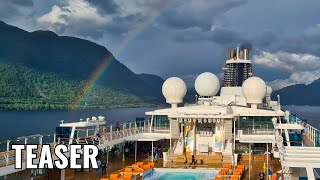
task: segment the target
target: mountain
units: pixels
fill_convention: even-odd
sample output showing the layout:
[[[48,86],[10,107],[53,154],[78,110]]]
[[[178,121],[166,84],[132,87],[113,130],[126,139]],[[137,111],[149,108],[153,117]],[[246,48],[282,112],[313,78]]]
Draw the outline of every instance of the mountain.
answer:
[[[273,99],[277,99],[277,95],[280,95],[280,100],[281,104],[286,105],[302,105],[319,106],[320,104],[320,95],[319,91],[320,89],[320,79],[319,79],[307,85],[301,84],[292,85],[273,92],[272,97]]]
[[[151,74],[146,74],[142,73],[144,74],[137,74],[139,78],[140,78],[149,86],[159,93],[162,93],[162,86],[164,82],[164,79],[163,79],[159,76]]]
[[[139,102],[156,103],[162,98],[161,95],[137,75],[120,62],[104,47],[92,42],[74,37],[60,36],[50,31],[42,31],[28,32],[0,21],[0,59],[3,72],[1,74],[5,73],[7,77],[7,84],[3,84],[2,86],[22,88],[21,91],[28,90],[24,88],[24,83],[20,78],[20,84],[13,80],[25,72],[33,74],[28,77],[36,79],[23,79],[31,87],[37,87],[38,96],[25,96],[21,99],[28,101],[29,98],[41,97],[39,101],[44,99],[41,95],[39,88],[46,86],[49,90],[57,86],[62,87],[61,83],[65,82],[70,85],[73,84],[79,85],[73,88],[73,96],[67,98],[71,98],[67,103],[74,101],[76,97],[80,96],[84,87],[91,87],[92,92],[87,95],[82,105],[85,105],[93,97],[97,94],[98,89],[106,92],[105,97],[111,98],[112,92],[120,96],[125,96],[132,100],[126,103],[133,105],[138,99]],[[6,87],[1,87],[0,99],[18,99],[21,97],[13,97]],[[42,84],[34,75],[35,74],[46,79],[50,76],[54,84]],[[68,89],[62,89],[59,93],[63,96]],[[108,104],[99,104],[104,107],[109,107]],[[13,75],[12,70],[19,74]],[[125,104],[120,105],[125,107]],[[10,94],[8,96],[3,94]]]

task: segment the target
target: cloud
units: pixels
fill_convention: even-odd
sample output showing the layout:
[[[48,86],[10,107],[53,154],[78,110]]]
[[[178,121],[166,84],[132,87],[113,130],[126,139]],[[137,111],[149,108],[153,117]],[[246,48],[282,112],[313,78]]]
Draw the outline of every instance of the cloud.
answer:
[[[103,13],[106,14],[112,14],[119,13],[120,9],[118,5],[119,4],[117,4],[112,0],[86,0],[86,2],[90,3],[92,5],[97,8],[98,11]]]
[[[22,16],[30,13],[31,11],[32,6],[34,5],[32,0],[0,0],[0,18],[3,20],[11,20],[17,17],[18,16]]]
[[[163,24],[171,28],[182,29],[193,27],[199,27],[205,30],[209,30],[217,17],[233,8],[240,6],[248,2],[245,0],[226,0],[222,1],[218,0],[181,0],[176,2],[174,8],[169,9],[163,15],[161,20]]]
[[[291,83],[289,79],[277,79],[272,81],[267,81],[266,83],[267,85],[272,87],[273,91],[286,87],[291,85],[295,85],[294,84],[292,81]]]
[[[304,32],[304,36],[307,41],[314,43],[320,43],[320,24],[315,24],[317,25],[307,28]]]
[[[53,5],[51,11],[37,18],[37,21],[40,27],[54,31],[61,35],[65,35],[76,36],[96,41],[106,36],[111,37],[109,41],[112,39],[117,41],[125,35],[130,30],[141,21],[139,13],[135,14],[136,13],[131,14],[122,10],[121,9],[118,4],[114,3],[117,1],[99,1],[79,0],[75,1],[71,0],[68,0],[65,4]]]
[[[262,51],[259,55],[254,55],[253,59],[254,63],[267,68],[273,69],[273,71],[284,71],[290,74],[287,79],[277,79],[268,83],[275,88],[273,89],[278,89],[289,85],[296,84],[309,84],[316,80],[320,78],[320,57],[315,55],[307,54],[297,54],[293,53],[281,52],[274,53]]]

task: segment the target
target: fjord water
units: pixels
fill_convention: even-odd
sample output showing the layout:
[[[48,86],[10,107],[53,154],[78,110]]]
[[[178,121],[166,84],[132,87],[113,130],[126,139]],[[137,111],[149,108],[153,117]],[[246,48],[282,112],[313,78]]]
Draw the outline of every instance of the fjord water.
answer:
[[[112,124],[114,125],[117,121],[121,122],[130,121],[134,121],[136,117],[146,117],[145,114],[146,111],[151,111],[157,108],[116,108],[114,109],[91,109],[71,111],[0,111],[0,141],[8,139],[13,139],[17,137],[29,135],[40,134],[51,134],[55,131],[55,127],[59,126],[60,120],[64,120],[66,122],[70,122],[79,121],[80,117],[84,119],[88,117],[97,116],[105,116],[108,124]],[[292,114],[296,114],[300,119],[307,119],[308,123],[320,129],[320,106],[283,106],[282,108],[286,110],[290,110]]]
[[[55,130],[55,127],[59,126],[61,120],[64,120],[64,122],[72,122],[79,121],[80,118],[86,119],[88,117],[97,116],[105,116],[106,118],[107,124],[111,124],[115,125],[116,122],[135,121],[135,117],[146,117],[144,112],[153,110],[156,108],[116,108],[114,109],[90,109],[70,111],[0,111],[0,141],[8,139],[13,139],[17,137],[29,135],[40,134],[53,134]]]

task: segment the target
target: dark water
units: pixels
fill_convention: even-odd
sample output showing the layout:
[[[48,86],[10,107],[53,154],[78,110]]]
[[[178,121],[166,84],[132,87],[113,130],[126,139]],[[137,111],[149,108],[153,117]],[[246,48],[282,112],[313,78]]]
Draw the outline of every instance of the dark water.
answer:
[[[119,122],[130,121],[134,121],[136,117],[146,117],[145,114],[146,111],[154,110],[156,108],[119,108],[117,109],[90,110],[64,111],[0,111],[0,140],[11,139],[17,137],[28,135],[39,134],[50,134],[54,133],[56,127],[60,125],[60,120],[64,120],[64,122],[72,122],[79,121],[80,118],[86,119],[88,117],[97,116],[105,116],[108,124],[115,124],[118,120]]]
[[[107,124],[115,124],[116,121],[124,122],[125,121],[134,121],[136,117],[146,117],[144,113],[148,111],[156,109],[157,108],[121,108],[117,109],[93,110],[64,111],[0,111],[0,141],[2,140],[15,138],[21,136],[37,134],[49,134],[54,133],[55,127],[59,126],[60,120],[65,120],[65,122],[70,122],[79,121],[80,117],[84,119],[88,117],[97,116],[105,116],[107,120]],[[311,124],[316,127],[320,128],[320,106],[284,106],[281,108],[292,111],[291,113],[295,114],[301,119],[307,119],[309,124]]]

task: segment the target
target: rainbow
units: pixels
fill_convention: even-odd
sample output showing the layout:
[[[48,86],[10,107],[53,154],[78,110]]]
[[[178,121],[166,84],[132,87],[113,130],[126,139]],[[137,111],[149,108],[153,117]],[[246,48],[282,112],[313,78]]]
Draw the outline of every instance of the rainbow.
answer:
[[[98,80],[103,76],[113,60],[115,60],[111,52],[107,57],[105,57],[93,72],[92,72],[87,80],[85,85],[78,95],[75,99],[71,106],[71,110],[76,109],[78,109],[83,102],[89,95],[95,86]],[[125,49],[126,45],[130,42],[128,41],[132,40],[139,35],[138,34],[142,33],[144,29],[161,15],[163,11],[164,11],[174,4],[175,0],[169,0],[160,7],[159,10],[155,12],[151,15],[144,21],[140,23],[137,23],[132,29],[128,31],[125,38],[120,42],[116,49],[114,53],[117,54]]]

